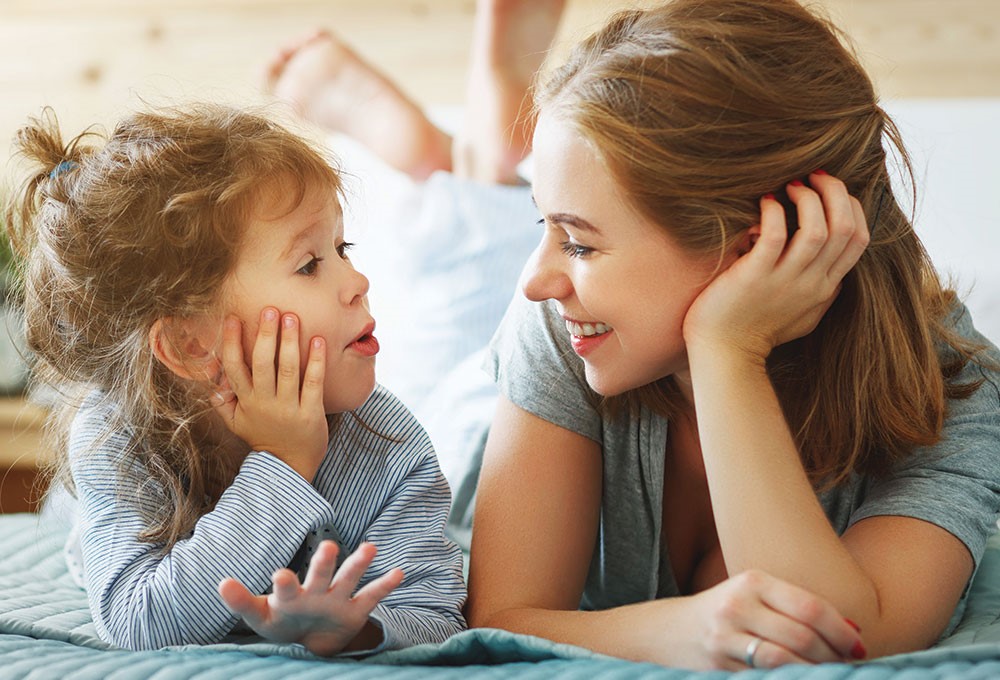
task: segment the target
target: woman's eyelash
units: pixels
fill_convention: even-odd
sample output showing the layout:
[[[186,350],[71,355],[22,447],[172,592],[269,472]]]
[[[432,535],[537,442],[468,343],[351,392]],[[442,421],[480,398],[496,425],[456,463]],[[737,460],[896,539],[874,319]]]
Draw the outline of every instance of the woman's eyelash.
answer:
[[[593,253],[593,248],[573,243],[569,241],[560,242],[561,251],[570,257],[574,257],[584,258]]]
[[[347,258],[347,251],[354,247],[356,244],[349,242],[343,242],[336,248],[338,255],[342,258]]]
[[[324,258],[318,257],[313,257],[309,262],[296,271],[297,273],[309,276],[314,275],[320,262],[322,262]]]

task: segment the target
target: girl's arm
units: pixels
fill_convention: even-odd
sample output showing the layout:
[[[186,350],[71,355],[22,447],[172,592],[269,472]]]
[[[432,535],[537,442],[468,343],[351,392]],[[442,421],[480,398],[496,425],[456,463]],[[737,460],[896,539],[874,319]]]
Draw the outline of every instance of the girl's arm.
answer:
[[[828,602],[763,573],[752,572],[693,597],[668,598],[600,611],[577,611],[597,540],[602,489],[601,447],[594,441],[536,417],[501,397],[489,438],[479,485],[471,555],[468,615],[471,627],[500,627],[631,659],[695,668],[745,669],[744,656],[748,642],[766,632],[793,652],[771,656],[769,663],[796,661],[832,661],[847,658],[857,641],[857,635]]]
[[[269,585],[271,572],[288,564],[308,532],[332,520],[330,505],[298,473],[268,453],[250,453],[232,485],[221,497],[214,510],[199,518],[192,535],[176,544],[168,553],[162,555],[158,546],[139,541],[137,536],[145,527],[139,507],[142,502],[156,503],[155,493],[144,493],[137,498],[123,495],[117,483],[118,468],[115,455],[91,452],[74,463],[74,477],[80,502],[80,536],[88,596],[98,630],[107,641],[126,649],[154,649],[169,645],[218,643],[239,620],[221,601],[215,587],[224,577],[235,576],[259,593]],[[75,446],[86,447],[93,444],[93,438],[81,437]]]
[[[787,247],[783,210],[775,200],[762,199],[761,237],[752,251],[711,284],[690,309],[685,327],[698,428],[720,542],[729,574],[758,568],[821,595],[861,627],[870,652],[877,655],[928,646],[945,626],[971,574],[974,562],[966,546],[948,531],[919,519],[895,516],[871,517],[855,524],[841,538],[836,535],[807,478],[763,361],[774,346],[811,332],[836,295],[842,279],[867,245],[868,236],[864,213],[840,181],[819,172],[809,177],[814,190],[800,184],[788,186],[788,194],[798,207],[800,229]]]

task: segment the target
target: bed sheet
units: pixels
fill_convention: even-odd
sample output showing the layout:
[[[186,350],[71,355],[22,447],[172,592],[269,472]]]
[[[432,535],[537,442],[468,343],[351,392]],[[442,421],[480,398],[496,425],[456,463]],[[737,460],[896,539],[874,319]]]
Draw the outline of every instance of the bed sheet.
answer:
[[[320,659],[298,645],[270,643],[254,637],[229,639],[216,645],[173,647],[156,651],[133,652],[115,649],[97,637],[84,592],[74,584],[67,571],[61,550],[67,532],[62,525],[28,514],[0,516],[0,678],[218,678],[251,677],[256,679],[342,677],[360,680],[391,678],[563,678],[589,680],[595,677],[715,680],[732,676],[792,680],[850,679],[854,680],[1000,677],[1000,537],[993,536],[973,585],[968,608],[956,632],[930,650],[885,658],[870,663],[787,667],[773,671],[752,670],[737,675],[720,672],[703,673],[624,661],[536,638],[488,629],[467,631],[440,645],[427,645],[375,655],[362,660]]]

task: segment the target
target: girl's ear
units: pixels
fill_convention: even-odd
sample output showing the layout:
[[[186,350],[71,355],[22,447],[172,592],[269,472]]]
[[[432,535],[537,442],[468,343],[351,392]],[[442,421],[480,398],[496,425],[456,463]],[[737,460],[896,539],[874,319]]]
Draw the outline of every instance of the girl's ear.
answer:
[[[151,327],[148,336],[150,348],[157,360],[176,375],[182,378],[199,382],[207,380],[213,382],[218,376],[221,366],[214,353],[207,347],[196,321],[189,319],[179,319],[172,317],[163,317],[155,321]]]

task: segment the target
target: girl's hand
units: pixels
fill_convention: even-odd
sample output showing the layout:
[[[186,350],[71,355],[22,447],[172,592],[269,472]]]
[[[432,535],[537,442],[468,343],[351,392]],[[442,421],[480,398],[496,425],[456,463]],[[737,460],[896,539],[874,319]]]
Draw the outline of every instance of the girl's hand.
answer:
[[[688,598],[687,605],[695,609],[683,619],[691,622],[694,641],[682,648],[690,653],[690,658],[673,659],[671,663],[702,669],[744,670],[748,667],[771,668],[790,663],[814,663],[854,661],[865,658],[866,652],[855,625],[844,619],[832,605],[818,596],[760,571],[747,571],[726,580],[714,587]]]
[[[770,195],[761,199],[760,236],[755,245],[705,288],[689,309],[684,322],[684,338],[689,347],[699,343],[716,348],[733,348],[748,352],[752,358],[764,361],[774,347],[806,335],[815,328],[838,294],[843,278],[859,260],[869,241],[867,224],[860,202],[850,195],[841,181],[819,170],[809,176],[812,189],[797,181],[788,184],[787,193],[797,209],[799,227],[789,243],[783,206]]]
[[[301,643],[314,654],[329,656],[341,652],[361,633],[376,605],[402,582],[403,572],[395,569],[367,584],[355,594],[355,589],[376,555],[375,545],[363,543],[343,564],[335,575],[338,547],[333,541],[323,541],[313,556],[304,582],[300,585],[297,576],[288,569],[279,570],[272,576],[273,592],[268,595],[255,596],[241,583],[233,578],[220,582],[219,592],[226,605],[235,613],[240,615],[253,630],[262,636],[276,641]]]
[[[216,399],[216,409],[230,429],[254,450],[267,451],[282,460],[308,481],[312,482],[326,452],[329,434],[323,400],[325,368],[325,342],[320,336],[312,339],[305,371],[300,382],[299,323],[295,314],[284,314],[279,332],[279,311],[269,307],[262,310],[257,339],[253,349],[252,372],[243,359],[242,323],[233,316],[225,321],[223,340],[223,366],[233,397]]]

